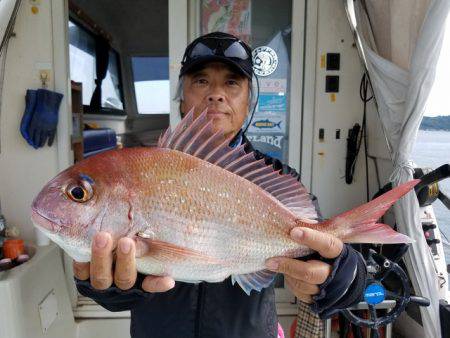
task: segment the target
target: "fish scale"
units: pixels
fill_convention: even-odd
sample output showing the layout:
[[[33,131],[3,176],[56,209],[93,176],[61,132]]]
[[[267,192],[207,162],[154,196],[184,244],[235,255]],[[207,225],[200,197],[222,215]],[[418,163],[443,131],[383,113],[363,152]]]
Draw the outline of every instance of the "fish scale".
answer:
[[[78,162],[52,179],[35,198],[32,205],[32,222],[77,261],[90,261],[92,237],[100,230],[110,232],[116,244],[121,237],[128,236],[147,245],[149,251],[135,260],[138,271],[145,274],[169,275],[178,281],[196,282],[200,281],[219,282],[231,275],[233,283],[237,282],[246,293],[266,287],[273,281],[275,273],[264,269],[264,261],[273,256],[301,257],[311,253],[310,249],[293,241],[289,234],[293,227],[301,226],[332,234],[347,243],[394,243],[411,242],[408,237],[376,222],[392,204],[416,185],[417,179],[395,188],[374,200],[318,224],[316,210],[305,187],[292,176],[279,173],[252,154],[244,152],[244,144],[232,149],[229,145],[231,138],[225,138],[220,131],[215,131],[205,111],[195,118],[192,109],[173,132],[169,128],[161,137],[156,148],[130,148],[108,151]]]
[[[294,217],[287,220],[291,223],[286,225],[286,220],[281,217],[275,217],[271,211],[280,209],[274,200],[263,201],[265,195],[255,195],[254,188],[251,183],[243,179],[225,186],[221,182],[228,180],[231,173],[188,155],[172,151],[168,154],[154,154],[153,158],[162,172],[167,167],[166,173],[177,173],[158,185],[159,189],[151,192],[152,198],[148,201],[144,200],[140,210],[147,210],[145,217],[156,228],[155,237],[165,241],[216,257],[221,260],[226,260],[230,258],[230,252],[235,254],[234,259],[240,259],[236,266],[253,264],[256,270],[264,269],[264,257],[280,255],[285,251],[298,247],[287,235],[290,228],[295,225]],[[168,213],[179,218],[177,222],[167,222],[159,217],[155,217],[157,210]],[[204,220],[199,225],[204,227],[198,231],[194,239],[188,231],[189,224],[193,224],[199,220]],[[196,168],[189,172],[189,190],[185,184],[186,178],[180,172],[180,168]],[[138,270],[143,273],[151,274],[156,273],[147,267],[142,267],[138,266]],[[133,186],[149,186],[149,182],[144,181],[134,182]],[[256,198],[261,200],[254,203],[236,203],[236,198],[247,202]],[[180,279],[187,280],[192,271],[187,275],[175,275]],[[232,248],[224,247],[219,243],[233,243]],[[270,214],[273,218],[260,218],[260,214]],[[244,222],[232,222],[233,215]],[[195,214],[188,211],[190,207],[198,210]],[[197,273],[201,280],[208,279],[209,276],[201,276]],[[176,226],[163,226],[171,223]],[[205,188],[205,181],[209,183]],[[184,228],[179,224],[185,224]],[[252,222],[248,220],[257,220]]]

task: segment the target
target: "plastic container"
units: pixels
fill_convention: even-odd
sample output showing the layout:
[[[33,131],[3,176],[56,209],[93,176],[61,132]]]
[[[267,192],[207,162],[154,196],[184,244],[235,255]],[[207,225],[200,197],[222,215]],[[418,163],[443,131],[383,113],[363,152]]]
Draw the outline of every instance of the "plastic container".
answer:
[[[21,239],[8,239],[4,241],[3,246],[3,255],[5,258],[9,258],[13,260],[17,258],[19,255],[24,254],[24,241]]]

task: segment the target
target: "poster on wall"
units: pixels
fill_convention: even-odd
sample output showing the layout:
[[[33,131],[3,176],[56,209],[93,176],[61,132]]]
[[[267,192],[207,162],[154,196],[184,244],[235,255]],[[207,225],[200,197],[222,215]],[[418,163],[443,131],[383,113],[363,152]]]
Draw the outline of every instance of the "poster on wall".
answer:
[[[253,60],[255,67],[255,72],[258,76],[259,82],[259,97],[257,106],[252,120],[249,125],[247,136],[255,148],[268,155],[279,159],[283,162],[288,162],[288,146],[289,138],[287,124],[289,120],[289,71],[290,67],[289,58],[289,54],[283,39],[283,32],[279,31],[265,44],[256,47],[253,51]]]
[[[278,93],[276,94],[286,93],[287,87],[287,82],[286,78],[282,79],[283,78],[259,78],[260,93]]]
[[[254,147],[263,153],[274,158],[280,159],[284,159],[287,154],[287,147],[285,135],[281,134],[270,135],[268,134],[263,134],[247,133],[247,137]]]
[[[226,32],[237,36],[247,43],[250,43],[251,27],[251,0],[201,0],[201,33],[204,34],[216,31]]]
[[[286,95],[283,93],[260,93],[258,105],[258,112],[282,112],[286,115],[287,108]]]
[[[250,133],[266,134],[267,133],[280,133],[284,134],[286,130],[286,114],[270,113],[265,114],[259,113],[256,118],[254,117],[251,122],[249,126],[248,131]]]

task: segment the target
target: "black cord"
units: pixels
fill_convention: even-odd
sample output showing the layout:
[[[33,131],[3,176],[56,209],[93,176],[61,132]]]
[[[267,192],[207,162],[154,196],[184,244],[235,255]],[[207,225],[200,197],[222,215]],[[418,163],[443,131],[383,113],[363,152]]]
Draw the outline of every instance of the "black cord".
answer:
[[[366,118],[367,104],[373,97],[373,91],[370,97],[367,97],[368,87],[370,85],[370,81],[368,77],[367,72],[365,72],[362,78],[360,86],[360,97],[363,102],[363,114],[362,131],[362,135],[361,135],[364,139],[365,159],[366,181],[366,201],[368,202],[370,201],[369,190],[369,185],[368,164],[368,158],[367,135],[367,129]]]
[[[260,88],[259,85],[259,81],[257,76],[252,69],[252,73],[254,76],[256,80],[257,88],[257,94],[256,99],[252,112],[251,116],[247,125],[243,131],[243,134],[245,134],[247,130],[251,123],[252,119],[253,119],[257,104],[258,104]]]
[[[363,116],[361,129],[357,123],[351,131],[353,137],[349,136],[349,140],[348,142],[352,142],[351,138],[355,138],[354,142],[356,143],[356,149],[352,150],[349,148],[351,144],[349,143],[348,148],[348,155],[352,161],[349,166],[346,170],[346,181],[349,185],[352,182],[355,170],[357,160],[361,147],[362,143],[364,142],[365,155],[366,177],[366,198],[368,202],[370,200],[369,195],[369,188],[368,165],[367,136],[366,114],[367,108],[367,103],[373,98],[373,94],[368,98],[368,90],[370,83],[367,73],[364,73],[360,85],[360,97],[363,102]]]

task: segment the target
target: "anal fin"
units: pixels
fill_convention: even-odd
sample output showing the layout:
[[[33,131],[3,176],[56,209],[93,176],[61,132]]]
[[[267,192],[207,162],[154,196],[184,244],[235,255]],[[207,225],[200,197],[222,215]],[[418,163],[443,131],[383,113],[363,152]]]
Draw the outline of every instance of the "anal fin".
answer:
[[[231,276],[232,283],[233,285],[237,282],[247,295],[250,295],[251,291],[255,290],[259,292],[264,288],[268,287],[273,281],[277,273],[269,270],[262,270],[257,272],[247,274],[235,275]]]

